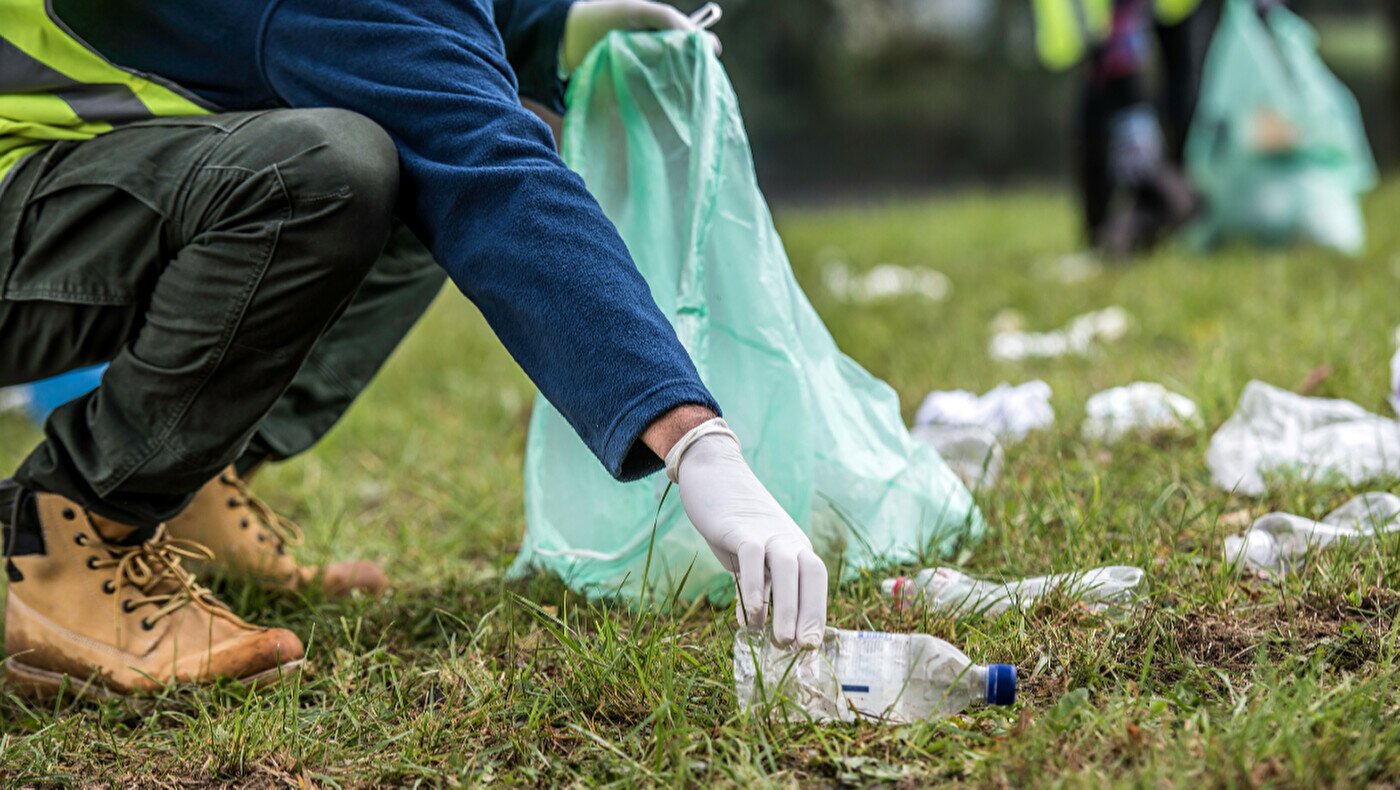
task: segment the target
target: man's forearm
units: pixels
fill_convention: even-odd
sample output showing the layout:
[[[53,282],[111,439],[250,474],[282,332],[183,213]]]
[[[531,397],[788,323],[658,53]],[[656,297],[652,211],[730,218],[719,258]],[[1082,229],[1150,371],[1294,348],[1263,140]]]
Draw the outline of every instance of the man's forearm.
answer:
[[[714,411],[704,406],[692,404],[686,404],[671,409],[653,422],[646,428],[641,437],[642,442],[660,458],[664,459],[675,444],[692,429],[718,416]]]

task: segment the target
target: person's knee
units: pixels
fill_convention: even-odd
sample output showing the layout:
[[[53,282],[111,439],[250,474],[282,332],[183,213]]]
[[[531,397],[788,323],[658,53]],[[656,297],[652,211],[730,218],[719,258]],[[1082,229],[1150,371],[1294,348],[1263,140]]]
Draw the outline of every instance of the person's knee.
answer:
[[[280,110],[258,117],[236,132],[242,137],[237,148],[262,160],[263,168],[275,170],[276,183],[285,193],[291,220],[282,229],[282,243],[314,245],[316,256],[326,268],[323,284],[329,289],[342,279],[352,289],[374,264],[389,237],[399,189],[399,160],[393,141],[381,127],[364,116],[343,109]]]
[[[293,208],[342,199],[354,209],[343,218],[351,231],[356,219],[376,218],[372,225],[387,237],[399,190],[399,158],[391,137],[377,124],[359,113],[333,108],[278,110],[258,116],[236,130],[218,158],[232,159],[226,163],[248,171],[273,169]]]
[[[276,166],[291,190],[332,193],[346,190],[392,203],[397,192],[399,165],[396,149],[388,133],[372,120],[355,112],[333,108],[273,110],[252,119],[233,132],[234,145],[225,146],[219,157],[239,160],[231,163],[250,169]]]
[[[284,133],[306,146],[304,151],[279,167],[295,199],[300,201],[345,192],[379,214],[391,215],[397,198],[399,182],[399,161],[396,148],[388,133],[372,120],[351,111],[328,108],[281,112],[274,134]]]

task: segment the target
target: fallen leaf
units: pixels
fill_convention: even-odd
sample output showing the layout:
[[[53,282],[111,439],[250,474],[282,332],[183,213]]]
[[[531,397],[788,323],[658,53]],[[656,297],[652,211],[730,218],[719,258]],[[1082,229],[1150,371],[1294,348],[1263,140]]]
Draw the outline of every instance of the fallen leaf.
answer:
[[[1331,375],[1333,371],[1331,365],[1325,363],[1316,367],[1305,376],[1295,389],[1300,395],[1313,395]]]
[[[1012,729],[1013,736],[1020,736],[1026,733],[1029,729],[1034,720],[1033,711],[1030,707],[1022,709],[1015,724]]]

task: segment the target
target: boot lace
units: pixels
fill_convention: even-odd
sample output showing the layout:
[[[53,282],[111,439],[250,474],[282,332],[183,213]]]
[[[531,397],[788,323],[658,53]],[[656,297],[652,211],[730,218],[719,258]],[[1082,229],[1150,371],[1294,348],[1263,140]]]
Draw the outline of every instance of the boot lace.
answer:
[[[304,540],[304,533],[298,524],[277,514],[271,507],[253,493],[247,483],[236,475],[225,473],[220,476],[221,482],[235,490],[236,496],[231,499],[230,504],[247,506],[267,530],[272,533],[282,546],[300,546]]]
[[[118,612],[130,611],[147,606],[155,606],[156,610],[142,617],[142,627],[149,630],[162,619],[192,604],[212,614],[222,607],[208,589],[199,584],[193,574],[181,566],[181,559],[212,560],[214,555],[208,548],[194,541],[171,538],[163,523],[152,538],[138,546],[127,548],[108,548],[109,557],[91,562],[90,567],[96,569],[115,568],[113,586],[118,594],[123,587],[134,588],[139,594],[133,597],[114,596],[114,606]],[[115,616],[119,635],[123,618]]]

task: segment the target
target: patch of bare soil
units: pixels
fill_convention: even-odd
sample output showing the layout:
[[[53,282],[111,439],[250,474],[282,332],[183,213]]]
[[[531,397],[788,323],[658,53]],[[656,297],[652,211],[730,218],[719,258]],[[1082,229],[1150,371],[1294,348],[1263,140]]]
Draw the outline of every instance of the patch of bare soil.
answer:
[[[1377,657],[1382,637],[1391,629],[1395,615],[1400,611],[1400,593],[1373,586],[1360,596],[1331,599],[1318,597],[1236,612],[1200,611],[1178,615],[1169,629],[1183,656],[1198,665],[1212,667],[1231,674],[1247,672],[1261,657],[1276,661],[1288,656],[1318,658],[1337,669],[1347,671],[1357,670]]]

